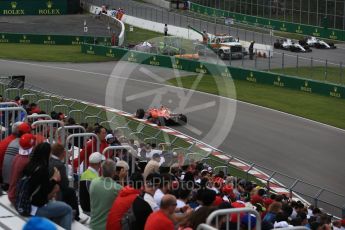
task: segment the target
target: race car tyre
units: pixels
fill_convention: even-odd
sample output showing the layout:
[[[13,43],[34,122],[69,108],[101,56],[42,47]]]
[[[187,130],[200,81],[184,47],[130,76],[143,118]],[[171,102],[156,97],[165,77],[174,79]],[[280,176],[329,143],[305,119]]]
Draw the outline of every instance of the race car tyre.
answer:
[[[335,47],[334,43],[328,43],[328,45],[329,45],[331,49],[336,49],[336,45]]]
[[[144,109],[138,109],[136,112],[136,118],[141,119],[143,119],[145,115],[145,113]]]
[[[281,49],[281,44],[279,43],[274,43],[274,48],[277,49]]]
[[[186,124],[187,122],[187,117],[183,114],[179,114],[178,116],[178,120],[180,124]]]

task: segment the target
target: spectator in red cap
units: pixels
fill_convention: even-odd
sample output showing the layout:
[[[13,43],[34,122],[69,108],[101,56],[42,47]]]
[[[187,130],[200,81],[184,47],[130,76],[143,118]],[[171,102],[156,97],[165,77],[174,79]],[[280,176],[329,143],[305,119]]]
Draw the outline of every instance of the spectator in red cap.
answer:
[[[16,186],[18,181],[22,174],[25,167],[29,162],[29,157],[35,144],[35,136],[32,134],[25,134],[20,138],[19,143],[19,151],[17,155],[15,156],[13,160],[11,169],[9,186],[8,193],[8,197],[12,204],[16,203],[15,202]]]
[[[18,126],[17,131],[17,138],[12,141],[8,146],[5,153],[3,162],[2,167],[2,171],[3,184],[5,189],[9,187],[8,186],[10,179],[10,174],[11,170],[12,162],[15,156],[18,154],[19,150],[19,141],[22,136],[23,135],[31,132],[31,128],[29,124],[25,123],[22,123]]]
[[[19,126],[23,123],[21,122],[16,122],[12,127],[12,131],[11,135],[10,135],[4,139],[0,142],[0,183],[2,183],[2,168],[5,154],[8,147],[11,142],[17,138]]]
[[[89,157],[92,153],[97,151],[97,142],[95,138],[93,138],[93,139],[88,142],[87,142],[86,146],[80,153],[80,163],[84,162],[86,165],[87,168],[88,166],[88,159]],[[100,141],[99,152],[102,153],[105,148],[108,147],[108,144],[105,139],[107,133],[106,129],[102,126],[97,126],[94,131],[95,133],[98,137]],[[73,162],[74,170],[76,171],[79,166],[78,163],[78,158],[75,158]]]

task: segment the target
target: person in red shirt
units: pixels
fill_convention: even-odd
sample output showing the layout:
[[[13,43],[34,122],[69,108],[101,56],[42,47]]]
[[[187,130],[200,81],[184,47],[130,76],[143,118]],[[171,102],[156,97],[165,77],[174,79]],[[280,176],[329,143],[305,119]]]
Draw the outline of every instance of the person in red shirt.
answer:
[[[130,184],[122,189],[116,199],[115,199],[108,215],[106,227],[107,230],[121,230],[121,221],[126,212],[129,210],[132,205],[134,201],[140,193],[140,192],[143,187],[143,176],[139,173],[134,173],[131,177]]]
[[[86,147],[80,152],[80,164],[85,161],[85,168],[87,168],[89,164],[88,163],[88,159],[91,154],[98,151],[97,148],[97,142],[95,138],[94,138],[86,143]],[[98,137],[100,141],[99,152],[102,153],[105,148],[109,146],[109,145],[105,139],[107,133],[106,129],[102,126],[97,126],[94,131],[95,133]],[[77,171],[78,167],[79,167],[78,162],[78,158],[77,158],[73,160],[74,171]]]
[[[0,142],[0,181],[2,184],[2,171],[4,158],[7,148],[11,142],[22,135],[26,133],[30,133],[31,132],[31,128],[30,127],[27,123],[21,122],[16,122],[12,127],[12,134],[7,137]]]
[[[14,158],[12,165],[10,179],[8,193],[8,197],[12,204],[15,204],[16,186],[18,181],[22,175],[23,171],[25,167],[29,162],[29,156],[31,153],[35,144],[35,136],[32,134],[25,134],[20,138],[19,143],[19,152]]]
[[[161,230],[163,225],[165,230],[174,230],[174,223],[172,220],[172,216],[175,212],[176,207],[177,205],[177,201],[175,197],[175,196],[169,194],[165,195],[164,195],[161,201],[160,208],[158,211],[151,213],[146,222],[144,230]]]

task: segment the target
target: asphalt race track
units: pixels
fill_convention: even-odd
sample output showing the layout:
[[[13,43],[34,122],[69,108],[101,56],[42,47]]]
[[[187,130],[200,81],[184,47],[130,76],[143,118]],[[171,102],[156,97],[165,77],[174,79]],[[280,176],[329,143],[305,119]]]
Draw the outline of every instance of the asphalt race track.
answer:
[[[271,169],[276,170],[291,176],[334,191],[343,194],[345,190],[344,178],[345,172],[344,162],[345,136],[345,131],[318,123],[272,110],[207,94],[164,86],[165,80],[175,75],[189,75],[185,72],[177,73],[170,69],[147,66],[138,66],[134,64],[119,62],[114,62],[91,64],[28,63],[12,61],[0,60],[0,67],[2,75],[23,74],[27,75],[27,82],[65,96],[100,104],[105,104],[134,113],[137,108],[146,108],[152,105],[164,104],[187,114],[189,126],[175,128],[207,143],[216,143],[220,138],[213,139],[217,134],[214,128],[219,129],[219,133],[224,135],[225,140],[220,144],[219,149]],[[288,179],[281,178],[282,183],[292,183]],[[222,129],[232,125],[229,133]],[[302,192],[310,189],[302,188]],[[184,106],[180,107],[183,100]]]
[[[36,16],[0,16],[0,32],[9,33],[33,34],[52,35],[68,35],[81,36],[85,35],[84,30],[84,21],[86,21],[88,28],[87,36],[109,36],[109,32],[107,29],[107,24],[100,20],[96,19],[91,15],[52,15],[48,17]],[[116,29],[115,32],[119,32]]]

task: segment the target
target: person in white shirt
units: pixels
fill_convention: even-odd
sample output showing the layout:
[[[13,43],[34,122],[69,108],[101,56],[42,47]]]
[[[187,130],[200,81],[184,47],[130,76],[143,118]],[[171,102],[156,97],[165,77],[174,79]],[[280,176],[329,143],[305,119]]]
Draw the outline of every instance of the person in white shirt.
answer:
[[[154,195],[154,199],[157,205],[160,207],[161,202],[162,198],[165,194],[168,194],[171,188],[172,179],[170,174],[163,174],[160,182],[159,187],[156,191]]]
[[[157,173],[152,173],[148,175],[145,181],[145,193],[143,197],[145,201],[149,204],[153,212],[157,211],[159,210],[159,206],[156,202],[154,198],[154,196],[156,192],[159,185],[159,183],[161,180],[161,176]]]

